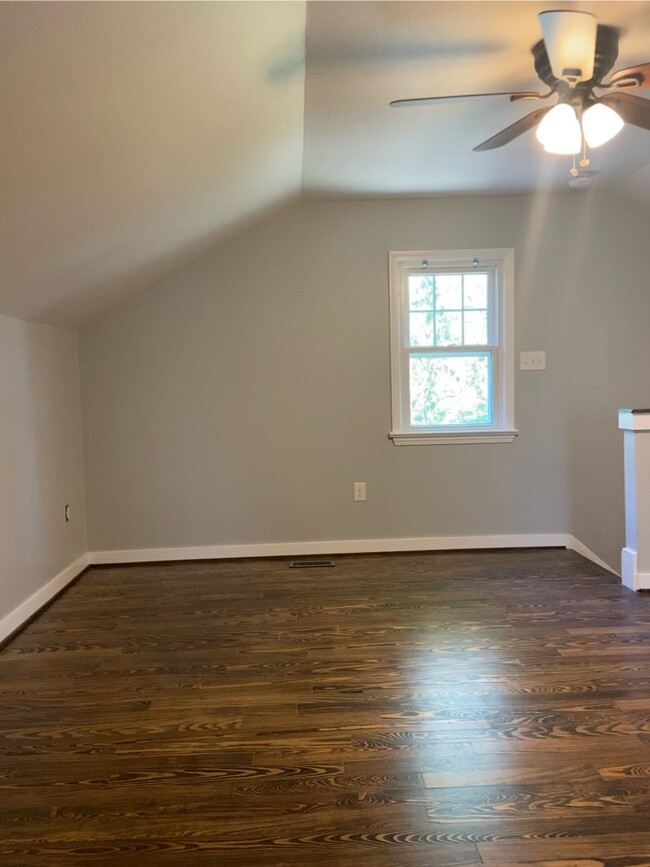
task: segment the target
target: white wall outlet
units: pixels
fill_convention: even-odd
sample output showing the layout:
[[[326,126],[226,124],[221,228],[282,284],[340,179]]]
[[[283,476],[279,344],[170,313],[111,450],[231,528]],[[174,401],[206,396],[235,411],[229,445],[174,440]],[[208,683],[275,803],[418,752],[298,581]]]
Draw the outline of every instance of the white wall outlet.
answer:
[[[359,502],[366,501],[366,482],[353,482],[353,495],[354,501]]]
[[[520,353],[520,370],[546,370],[546,351],[526,351]]]

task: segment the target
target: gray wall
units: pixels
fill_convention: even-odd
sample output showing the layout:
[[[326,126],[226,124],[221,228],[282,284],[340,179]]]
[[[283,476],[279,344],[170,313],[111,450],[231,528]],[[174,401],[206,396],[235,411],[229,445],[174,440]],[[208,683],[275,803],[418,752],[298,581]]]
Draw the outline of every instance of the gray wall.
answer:
[[[617,427],[616,410],[621,407],[650,407],[650,248],[648,244],[649,211],[627,202],[610,199],[601,202],[589,225],[581,259],[579,276],[567,294],[564,311],[565,331],[568,325],[577,331],[574,342],[567,333],[564,349],[567,367],[571,370],[571,397],[567,415],[571,462],[571,532],[619,571],[624,534],[623,435]]]
[[[143,294],[131,298],[85,329],[80,336],[90,550],[383,537],[570,532],[615,566],[622,543],[622,447],[616,431],[616,408],[623,403],[648,403],[645,375],[649,353],[646,337],[650,301],[642,280],[649,254],[642,241],[646,215],[587,191],[546,197],[493,197],[395,201],[306,201],[271,218]],[[395,447],[387,438],[390,422],[387,251],[448,248],[515,247],[517,349],[546,349],[548,371],[517,373],[515,410],[520,436],[513,444]],[[352,481],[367,481],[368,502],[352,503]]]
[[[77,336],[71,332],[0,316],[0,507],[0,620],[86,551],[83,458]],[[70,504],[72,520],[66,525],[64,518],[64,504]]]

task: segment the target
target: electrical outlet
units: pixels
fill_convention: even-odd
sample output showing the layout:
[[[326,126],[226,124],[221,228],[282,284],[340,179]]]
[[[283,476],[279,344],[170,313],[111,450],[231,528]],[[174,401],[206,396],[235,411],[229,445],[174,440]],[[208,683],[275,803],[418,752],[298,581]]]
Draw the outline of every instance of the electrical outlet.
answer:
[[[66,503],[64,512],[65,516],[65,523],[70,522],[71,518],[70,505]]]
[[[520,370],[546,370],[546,351],[528,351],[520,353]]]
[[[366,482],[353,482],[353,495],[354,501],[359,502],[366,501]]]

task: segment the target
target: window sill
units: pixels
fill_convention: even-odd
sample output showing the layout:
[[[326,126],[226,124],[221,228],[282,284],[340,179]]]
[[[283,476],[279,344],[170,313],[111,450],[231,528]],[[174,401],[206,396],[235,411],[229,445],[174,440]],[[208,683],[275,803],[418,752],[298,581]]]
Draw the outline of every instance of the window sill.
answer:
[[[518,434],[518,430],[500,430],[496,431],[433,432],[429,431],[423,432],[396,433],[392,432],[388,435],[394,445],[399,446],[446,444],[509,443],[513,442]]]

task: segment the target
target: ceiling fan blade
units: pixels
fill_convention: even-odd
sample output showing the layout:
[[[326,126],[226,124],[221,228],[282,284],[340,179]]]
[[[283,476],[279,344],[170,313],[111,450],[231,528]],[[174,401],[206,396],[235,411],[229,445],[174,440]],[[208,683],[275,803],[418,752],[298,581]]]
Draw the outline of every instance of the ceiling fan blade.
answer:
[[[543,107],[535,110],[480,144],[472,149],[475,151],[483,151],[501,147],[535,126],[550,109],[550,107]]]
[[[547,94],[540,94],[536,92],[524,91],[518,92],[505,92],[462,94],[417,98],[392,100],[389,104],[392,107],[404,107],[431,104],[435,102],[490,97],[510,97],[511,100],[532,99],[543,99],[551,95],[551,91]]]
[[[599,85],[600,87],[621,89],[646,88],[650,87],[650,62],[632,67],[616,71],[607,83]]]
[[[598,101],[615,110],[625,122],[650,131],[650,101],[624,92],[615,92],[606,94],[599,98]]]

